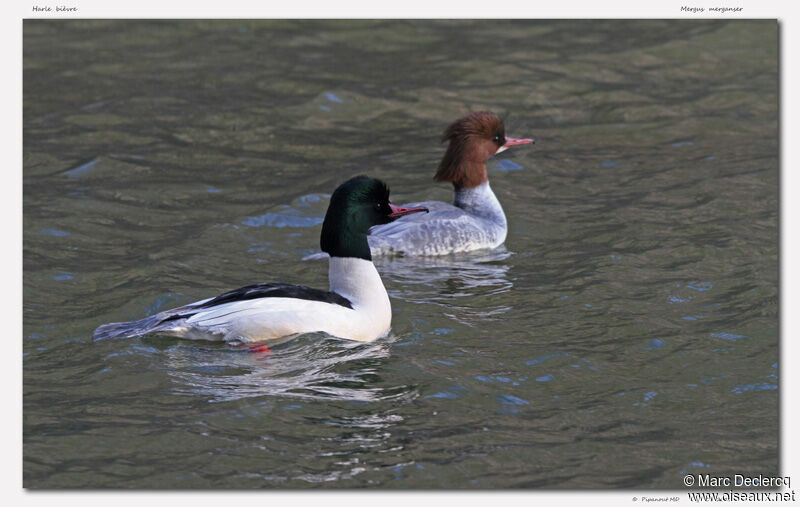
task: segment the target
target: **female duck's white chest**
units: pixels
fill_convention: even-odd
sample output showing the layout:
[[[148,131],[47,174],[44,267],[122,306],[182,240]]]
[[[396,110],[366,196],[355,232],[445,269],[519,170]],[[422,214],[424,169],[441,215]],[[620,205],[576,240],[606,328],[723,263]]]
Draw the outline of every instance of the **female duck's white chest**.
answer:
[[[456,189],[453,205],[460,208],[481,222],[491,245],[486,245],[492,247],[499,246],[505,239],[507,232],[507,221],[501,205],[491,188],[488,181],[475,187],[464,189]]]

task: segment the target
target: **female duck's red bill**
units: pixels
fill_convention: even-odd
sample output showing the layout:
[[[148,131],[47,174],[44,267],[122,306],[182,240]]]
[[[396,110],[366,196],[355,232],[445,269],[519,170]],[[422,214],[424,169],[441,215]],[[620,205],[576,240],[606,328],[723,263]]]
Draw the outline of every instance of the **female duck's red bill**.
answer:
[[[504,143],[503,148],[507,148],[513,146],[536,143],[534,139],[522,138],[518,138],[506,137],[505,140],[506,142]]]
[[[419,212],[429,212],[428,208],[422,207],[417,207],[405,208],[393,205],[394,204],[388,203],[391,210],[389,217],[394,219],[409,214]]]

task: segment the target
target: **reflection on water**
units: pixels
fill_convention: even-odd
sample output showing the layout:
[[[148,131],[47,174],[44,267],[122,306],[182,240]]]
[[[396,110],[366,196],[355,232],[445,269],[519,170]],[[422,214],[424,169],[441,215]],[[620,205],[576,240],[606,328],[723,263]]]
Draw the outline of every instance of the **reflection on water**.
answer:
[[[490,251],[481,251],[433,257],[384,257],[373,259],[383,279],[392,281],[395,288],[389,290],[390,297],[416,304],[431,304],[439,306],[443,313],[466,325],[488,322],[499,317],[510,309],[507,299],[498,297],[513,290],[513,283],[509,280],[506,260],[513,255],[503,247]]]
[[[270,354],[252,353],[248,350],[190,345],[170,347],[164,351],[170,376],[180,385],[175,392],[204,396],[218,402],[251,397],[276,396],[347,401],[378,401],[415,396],[415,388],[406,386],[375,387],[374,383],[384,359],[389,357],[391,344],[397,337],[391,336],[372,343],[360,343],[311,334],[269,343]],[[502,248],[492,251],[424,258],[397,257],[376,259],[375,263],[382,276],[401,289],[390,290],[390,298],[416,304],[435,304],[457,322],[471,326],[473,322],[487,322],[510,310],[510,305],[492,304],[489,298],[481,306],[458,302],[477,296],[491,296],[508,292],[514,285],[507,278],[508,266],[502,263],[513,254]]]
[[[205,396],[216,402],[229,401],[250,397],[281,396],[293,398],[368,402],[410,396],[414,388],[400,388],[388,391],[373,384],[379,374],[382,360],[389,356],[389,345],[383,340],[371,343],[350,342],[318,335],[305,335],[278,343],[269,343],[270,353],[254,353],[244,349],[236,350],[228,347],[212,348],[184,345],[165,349],[167,372],[180,385],[174,390],[178,393]]]
[[[507,278],[508,266],[503,262],[513,254],[501,246],[494,250],[490,250],[431,257],[380,257],[372,260],[383,276],[387,276],[405,285],[426,285],[424,290],[433,289],[442,284],[456,284],[463,292],[449,293],[448,296],[455,297],[489,293],[489,294],[509,291],[513,285]],[[415,287],[412,292],[416,292],[421,287]],[[443,291],[430,290],[438,294]]]

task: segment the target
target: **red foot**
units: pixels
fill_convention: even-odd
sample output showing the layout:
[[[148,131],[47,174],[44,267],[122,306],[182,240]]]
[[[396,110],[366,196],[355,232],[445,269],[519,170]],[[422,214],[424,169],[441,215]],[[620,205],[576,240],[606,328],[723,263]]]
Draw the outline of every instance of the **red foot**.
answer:
[[[266,344],[255,344],[253,345],[248,345],[249,351],[252,353],[256,353],[263,354],[267,356],[271,355],[271,351]]]

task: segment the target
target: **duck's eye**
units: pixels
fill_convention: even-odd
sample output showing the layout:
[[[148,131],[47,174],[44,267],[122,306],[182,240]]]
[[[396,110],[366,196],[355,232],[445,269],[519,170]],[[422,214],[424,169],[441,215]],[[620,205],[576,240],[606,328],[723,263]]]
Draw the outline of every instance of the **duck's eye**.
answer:
[[[493,139],[493,143],[494,142],[498,144],[503,144],[505,141],[505,136],[500,134],[496,134]]]

